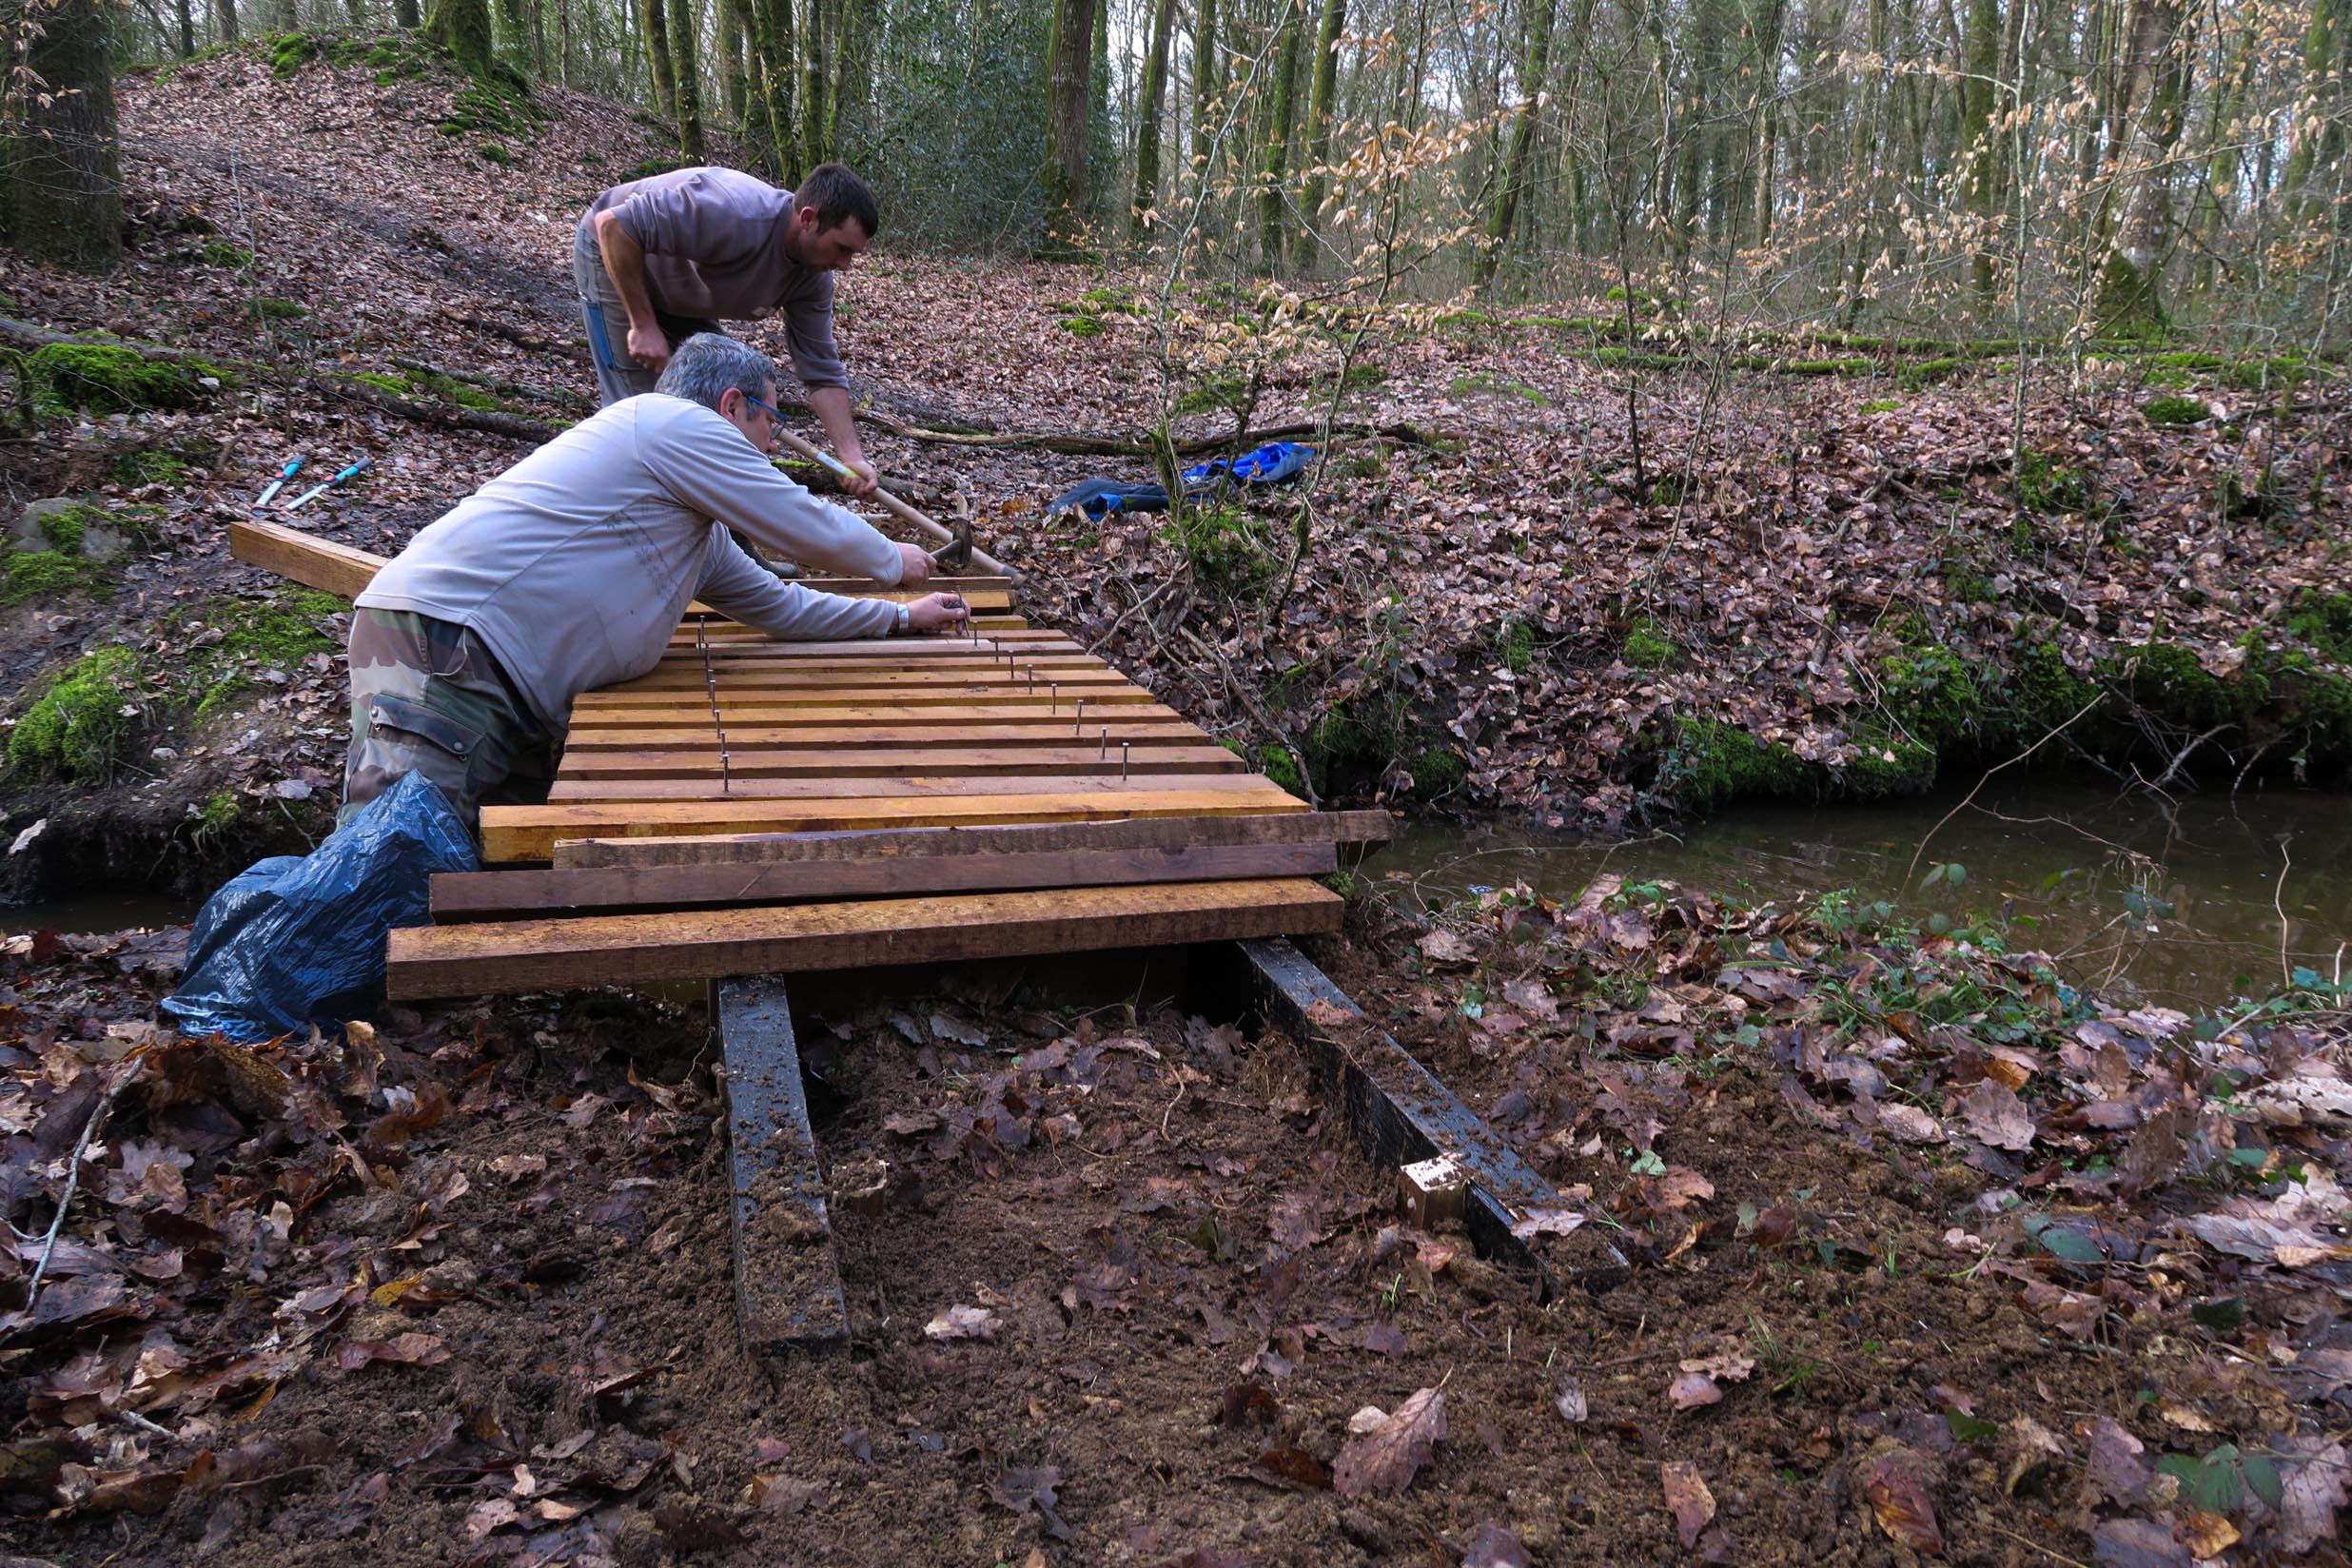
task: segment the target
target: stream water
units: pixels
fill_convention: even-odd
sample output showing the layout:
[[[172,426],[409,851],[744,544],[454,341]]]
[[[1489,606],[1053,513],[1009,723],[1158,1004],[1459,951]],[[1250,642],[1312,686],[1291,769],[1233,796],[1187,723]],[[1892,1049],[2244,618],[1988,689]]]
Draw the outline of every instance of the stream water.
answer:
[[[1965,810],[1959,794],[1882,803],[1739,807],[1676,833],[1609,844],[1503,827],[1413,823],[1361,869],[1394,895],[1429,905],[1478,888],[1524,882],[1548,898],[1571,900],[1601,871],[1760,901],[1847,888],[1924,922],[1937,914],[1999,913],[2012,922],[2011,947],[2046,950],[2071,979],[2135,986],[2150,1000],[2189,1009],[2275,988],[2286,969],[2304,966],[2331,979],[2352,965],[2352,797],[2293,793],[2127,799],[2076,785],[2026,781],[2003,791],[1989,786]],[[1958,864],[1964,879],[1920,886],[1937,864]]]
[[[1762,901],[1841,889],[1892,902],[1916,920],[1990,911],[2013,921],[2012,945],[2047,950],[2072,979],[2136,986],[2151,1000],[2190,1008],[2266,990],[2297,965],[2332,978],[2352,965],[2352,796],[2289,793],[2125,799],[2080,786],[2027,780],[2006,790],[1988,789],[1964,810],[1957,794],[1885,803],[1740,807],[1676,833],[1608,845],[1504,825],[1401,824],[1398,839],[1361,868],[1391,895],[1425,905],[1445,902],[1479,887],[1526,883],[1552,899],[1571,900],[1602,870]],[[194,905],[145,893],[95,893],[32,906],[0,907],[0,931],[100,931],[189,921]],[[1942,863],[1963,867],[1964,878],[1921,888],[1926,872]]]

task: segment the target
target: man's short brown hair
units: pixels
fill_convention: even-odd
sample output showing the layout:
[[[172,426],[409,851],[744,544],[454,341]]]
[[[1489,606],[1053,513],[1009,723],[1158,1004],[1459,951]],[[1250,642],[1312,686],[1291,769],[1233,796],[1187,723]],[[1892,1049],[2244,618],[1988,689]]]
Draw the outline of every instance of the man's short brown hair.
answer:
[[[809,171],[793,192],[794,211],[813,207],[818,214],[819,230],[829,229],[854,218],[869,241],[878,236],[878,211],[873,194],[862,179],[841,164],[825,163]]]

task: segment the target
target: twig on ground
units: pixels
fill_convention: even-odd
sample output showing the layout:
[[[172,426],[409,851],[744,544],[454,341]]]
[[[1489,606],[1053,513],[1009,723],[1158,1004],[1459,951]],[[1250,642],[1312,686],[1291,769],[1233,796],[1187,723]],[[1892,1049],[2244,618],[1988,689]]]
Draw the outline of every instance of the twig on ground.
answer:
[[[24,1317],[29,1323],[36,1309],[39,1293],[71,1204],[78,1190],[79,1170],[83,1156],[107,1117],[117,1096],[136,1074],[147,1050],[142,1046],[124,1057],[116,1068],[112,1079],[87,1122],[71,1154],[64,1188],[27,1288]]]
[[[2283,906],[2283,887],[2292,866],[2287,840],[2282,840],[2281,847],[2283,865],[2274,887],[2274,907],[2279,922],[2279,953],[2283,986],[2290,987],[2294,984],[2288,950],[2289,932],[2288,920]]]

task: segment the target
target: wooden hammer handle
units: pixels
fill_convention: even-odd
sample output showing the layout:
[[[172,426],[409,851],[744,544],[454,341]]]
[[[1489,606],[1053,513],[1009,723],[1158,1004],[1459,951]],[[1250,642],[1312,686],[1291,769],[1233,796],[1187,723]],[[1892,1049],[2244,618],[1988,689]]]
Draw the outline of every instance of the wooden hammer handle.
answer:
[[[954,542],[953,532],[888,490],[877,486],[872,498],[896,518],[944,542]],[[843,467],[837,460],[795,434],[779,426],[776,433],[782,445],[802,458],[840,473]],[[974,546],[970,553],[970,565],[979,571],[1000,575],[1016,581],[1020,575]]]

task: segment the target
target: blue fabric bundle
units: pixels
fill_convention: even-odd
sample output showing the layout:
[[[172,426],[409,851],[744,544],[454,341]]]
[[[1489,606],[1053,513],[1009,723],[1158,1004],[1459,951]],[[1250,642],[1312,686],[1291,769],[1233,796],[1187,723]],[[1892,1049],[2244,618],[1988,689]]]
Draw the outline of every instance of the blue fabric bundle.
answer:
[[[1186,469],[1182,476],[1186,500],[1210,500],[1233,486],[1281,483],[1298,476],[1317,453],[1312,447],[1293,442],[1269,442],[1231,461],[1220,460]],[[1166,511],[1170,501],[1166,489],[1157,484],[1091,480],[1074,486],[1054,499],[1048,508],[1049,515],[1065,511],[1079,512],[1096,522],[1115,514]]]

